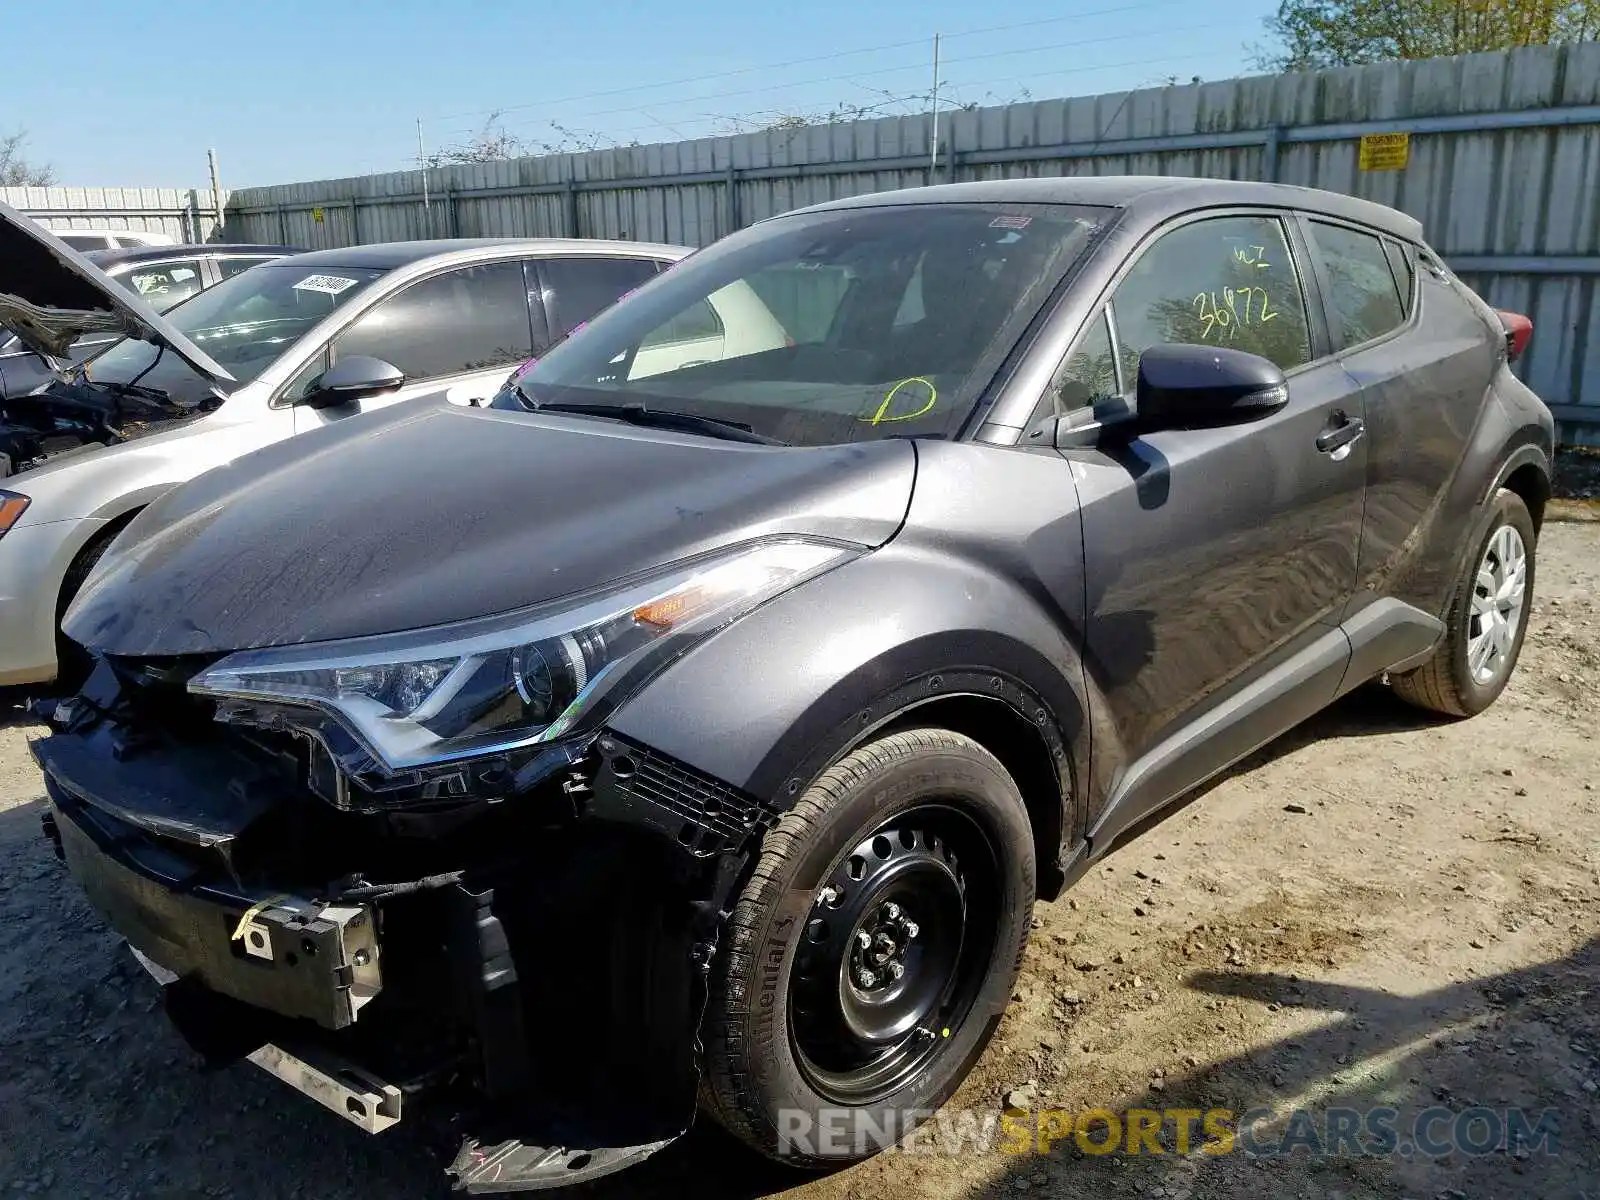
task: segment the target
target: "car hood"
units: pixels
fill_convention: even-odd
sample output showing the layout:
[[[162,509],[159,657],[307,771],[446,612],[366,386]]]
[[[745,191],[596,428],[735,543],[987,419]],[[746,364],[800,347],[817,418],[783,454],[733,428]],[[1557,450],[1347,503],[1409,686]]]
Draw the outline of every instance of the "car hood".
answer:
[[[52,358],[67,358],[73,341],[87,333],[110,332],[166,346],[208,379],[221,385],[232,381],[232,375],[144,302],[110,278],[80,252],[74,250],[10,206],[0,203],[0,325],[11,329],[29,349]]]
[[[245,456],[169,493],[129,526],[87,581],[64,619],[68,636],[102,654],[143,657],[195,655],[393,632],[505,612],[586,591],[630,575],[749,538],[780,533],[814,534],[876,547],[893,535],[908,509],[915,471],[915,449],[906,439],[812,449],[756,446],[626,426],[607,420],[495,411],[425,401],[348,419]]]

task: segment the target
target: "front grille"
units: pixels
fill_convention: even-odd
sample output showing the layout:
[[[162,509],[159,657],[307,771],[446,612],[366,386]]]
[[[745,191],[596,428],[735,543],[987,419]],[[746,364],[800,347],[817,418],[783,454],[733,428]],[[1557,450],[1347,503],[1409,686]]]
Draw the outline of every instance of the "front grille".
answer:
[[[136,724],[155,726],[179,736],[210,735],[216,704],[209,699],[191,694],[187,685],[192,678],[217,660],[214,656],[197,656],[146,658],[106,656],[104,660],[120,684],[120,695]]]

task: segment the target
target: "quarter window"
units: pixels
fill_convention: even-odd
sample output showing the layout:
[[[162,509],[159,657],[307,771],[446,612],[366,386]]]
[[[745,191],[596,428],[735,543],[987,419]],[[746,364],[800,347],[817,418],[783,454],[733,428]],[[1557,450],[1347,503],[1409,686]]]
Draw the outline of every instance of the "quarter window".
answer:
[[[1415,264],[1411,253],[1404,245],[1386,241],[1385,245],[1391,265],[1400,288],[1403,312],[1410,313],[1415,285]]]
[[[285,405],[297,404],[306,398],[328,368],[328,354],[326,348],[305,365],[286,386],[276,402]]]
[[[1274,217],[1218,217],[1194,222],[1163,235],[1139,260],[1116,288],[1112,302],[1125,378],[1136,379],[1138,355],[1151,346],[1170,343],[1226,346],[1259,355],[1286,369],[1310,362],[1311,350],[1304,296],[1281,222]]]
[[[1052,382],[1051,392],[1055,415],[1061,415],[1115,397],[1118,393],[1115,358],[1105,314],[1101,312],[1090,324]]]
[[[1406,311],[1381,239],[1347,227],[1312,221],[1312,232],[1327,273],[1327,300],[1335,320],[1334,338],[1337,349],[1346,349],[1385,335],[1404,323]]]
[[[336,358],[363,355],[379,358],[401,369],[409,382],[495,368],[526,360],[533,354],[525,281],[520,260],[467,266],[413,284],[365,313],[335,340]]]

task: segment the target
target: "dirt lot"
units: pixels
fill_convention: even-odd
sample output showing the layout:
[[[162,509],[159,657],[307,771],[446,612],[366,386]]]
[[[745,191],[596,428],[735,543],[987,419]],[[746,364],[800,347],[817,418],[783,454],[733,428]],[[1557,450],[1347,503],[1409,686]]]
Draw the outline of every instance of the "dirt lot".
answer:
[[[984,1153],[888,1156],[804,1186],[705,1132],[591,1193],[603,1197],[762,1196],[793,1187],[809,1200],[934,1196],[1366,1197],[1600,1197],[1600,532],[1600,523],[1547,526],[1530,637],[1513,685],[1491,713],[1464,723],[1431,723],[1376,690],[1351,697],[1211,787],[1053,906],[1040,906],[1025,975],[1002,1032],[954,1103],[990,1120],[1006,1096],[1031,1108],[1363,1109],[1386,1104],[1405,1114],[1430,1105],[1559,1111],[1558,1153],[1422,1156],[1249,1158],[1241,1153],[1085,1156],[1069,1139],[1047,1157]],[[23,744],[35,731],[15,714],[0,714],[0,1196],[384,1199],[438,1195],[436,1170],[400,1131],[371,1140],[246,1066],[204,1075],[155,1011],[155,989],[76,894],[37,833],[40,781]]]

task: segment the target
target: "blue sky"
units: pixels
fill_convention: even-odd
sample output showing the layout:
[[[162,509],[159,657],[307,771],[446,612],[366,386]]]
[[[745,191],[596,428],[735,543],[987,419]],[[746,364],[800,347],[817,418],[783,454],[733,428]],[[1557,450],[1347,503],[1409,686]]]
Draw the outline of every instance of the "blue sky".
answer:
[[[948,101],[990,103],[1115,91],[1160,83],[1167,77],[1218,79],[1248,72],[1246,44],[1259,42],[1270,0],[1199,6],[1182,0],[1017,0],[1001,5],[935,0],[818,0],[787,5],[724,0],[533,4],[511,0],[332,0],[239,4],[178,0],[146,5],[79,0],[68,17],[41,4],[14,4],[6,16],[7,67],[0,75],[0,132],[27,130],[29,157],[52,164],[61,184],[205,186],[207,148],[216,147],[226,188],[400,169],[415,165],[419,116],[428,148],[465,140],[497,109],[506,131],[532,145],[576,139],[600,144],[667,141],[734,131],[785,113],[821,113],[842,104],[882,105],[885,112],[913,110],[931,89],[932,34],[942,34],[942,95]]]

